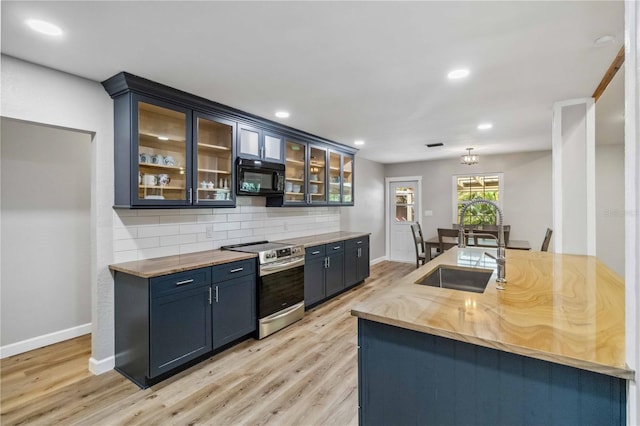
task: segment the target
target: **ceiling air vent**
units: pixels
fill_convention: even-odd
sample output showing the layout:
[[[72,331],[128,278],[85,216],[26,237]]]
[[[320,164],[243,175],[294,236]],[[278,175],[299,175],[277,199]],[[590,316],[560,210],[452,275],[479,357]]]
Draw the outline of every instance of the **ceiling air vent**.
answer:
[[[425,144],[428,148],[439,147],[445,145],[442,143],[433,143],[429,144]]]

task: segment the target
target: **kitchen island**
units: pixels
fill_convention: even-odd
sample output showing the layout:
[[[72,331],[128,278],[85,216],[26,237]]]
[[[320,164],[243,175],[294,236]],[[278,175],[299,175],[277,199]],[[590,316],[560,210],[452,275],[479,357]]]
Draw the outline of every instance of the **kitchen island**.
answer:
[[[624,344],[624,282],[594,257],[513,250],[507,250],[506,275],[508,282],[504,291],[496,290],[495,279],[495,260],[485,254],[488,248],[452,249],[403,278],[393,290],[360,303],[351,310],[358,319],[360,424],[626,424],[626,380],[633,378],[633,372],[626,366]],[[439,265],[490,269],[494,272],[483,294],[414,284]]]

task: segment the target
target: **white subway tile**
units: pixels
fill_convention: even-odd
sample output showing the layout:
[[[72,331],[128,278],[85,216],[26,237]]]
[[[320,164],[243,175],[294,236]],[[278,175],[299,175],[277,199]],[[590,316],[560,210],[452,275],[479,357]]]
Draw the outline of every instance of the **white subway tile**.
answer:
[[[197,218],[197,222],[199,223],[203,223],[226,222],[227,220],[227,215],[225,214],[218,215],[213,214],[209,215],[198,215]]]
[[[204,215],[208,214],[212,214],[215,209],[211,208],[198,208],[196,209],[180,209],[179,212],[180,215],[198,215],[202,214]]]
[[[122,225],[125,226],[130,226],[153,225],[157,225],[159,222],[159,216],[144,216],[140,217],[136,216],[129,217],[125,216],[126,217],[121,217]]]
[[[244,229],[242,230],[238,230],[228,231],[228,238],[239,238],[253,236],[253,234],[252,230],[248,229]]]
[[[179,233],[182,234],[191,234],[204,233],[206,232],[206,228],[212,225],[204,224],[183,224],[185,225],[180,225],[180,229]]]
[[[150,248],[159,246],[159,241],[158,237],[152,237],[150,238],[146,238],[126,239],[118,240],[114,241],[113,248],[114,252],[131,250],[138,249]]]
[[[196,215],[173,215],[169,216],[159,217],[159,222],[162,224],[179,224],[192,223],[196,223],[197,217]]]
[[[160,236],[175,235],[179,233],[179,229],[178,225],[160,225],[156,226],[150,226],[140,227],[138,231],[138,237],[140,238],[156,236]]]
[[[248,229],[261,228],[265,226],[265,222],[260,220],[261,221],[254,221],[242,222],[241,225],[241,229]]]
[[[137,238],[138,236],[138,228],[136,227],[117,227],[119,228],[114,228],[113,232],[113,236],[114,240],[128,239],[133,238]]]
[[[226,217],[228,222],[249,221],[253,219],[253,215],[250,213],[240,213],[236,214],[230,214]]]
[[[213,226],[213,230],[216,231],[220,231],[237,230],[241,228],[241,226],[239,222],[233,222],[229,223],[214,223]]]
[[[124,251],[114,252],[113,257],[113,263],[120,263],[124,262],[137,261],[138,259],[138,250],[126,250],[128,251]]]
[[[176,209],[141,209],[139,210],[138,211],[138,216],[166,216],[177,215],[178,213]]]
[[[142,249],[138,251],[139,260],[141,260],[159,257],[169,256],[181,254],[179,252],[179,246],[167,246],[165,247],[161,247]]]
[[[114,209],[113,212],[114,218],[117,217],[126,217],[137,216],[138,214],[138,210],[132,209]]]
[[[200,242],[189,244],[183,244],[179,246],[179,250],[180,254],[190,253],[202,251],[210,250],[214,249],[213,241],[209,241],[205,242]]]
[[[216,232],[213,232],[212,236],[211,237],[207,237],[206,233],[203,233],[193,234],[197,236],[197,241],[199,242],[210,241],[223,240],[227,239],[227,231],[220,231]]]
[[[177,245],[192,243],[197,242],[197,238],[196,234],[184,234],[180,235],[173,235],[160,237],[160,246],[164,246]]]

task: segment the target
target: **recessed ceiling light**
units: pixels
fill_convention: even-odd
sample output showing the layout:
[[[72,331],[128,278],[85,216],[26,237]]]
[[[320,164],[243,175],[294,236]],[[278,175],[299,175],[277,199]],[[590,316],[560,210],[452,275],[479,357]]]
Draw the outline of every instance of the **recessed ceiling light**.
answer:
[[[281,118],[288,118],[290,115],[290,113],[285,111],[277,111],[275,114],[276,117]]]
[[[467,69],[458,69],[452,71],[448,73],[447,77],[450,79],[459,79],[466,78],[470,73],[471,72]]]
[[[55,36],[59,36],[63,33],[61,28],[51,23],[44,21],[36,19],[29,19],[25,21],[28,26],[33,30],[41,33],[46,35]]]
[[[605,35],[598,38],[594,41],[594,46],[598,47],[610,44],[614,41],[615,41],[615,36],[611,35]]]
[[[355,140],[354,143],[354,145],[364,145],[365,143],[365,141],[361,140]]]
[[[493,124],[491,123],[482,123],[477,126],[477,129],[482,130],[487,130],[492,128],[493,126]]]

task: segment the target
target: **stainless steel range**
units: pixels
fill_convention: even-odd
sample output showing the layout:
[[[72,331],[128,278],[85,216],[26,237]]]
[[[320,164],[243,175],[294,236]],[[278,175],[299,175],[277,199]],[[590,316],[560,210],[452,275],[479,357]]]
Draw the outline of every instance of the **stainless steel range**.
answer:
[[[258,254],[257,310],[258,316],[258,338],[261,339],[301,319],[304,315],[304,265],[305,255],[304,246],[279,243],[272,243],[265,241],[251,243],[225,246],[220,249],[254,253]]]

